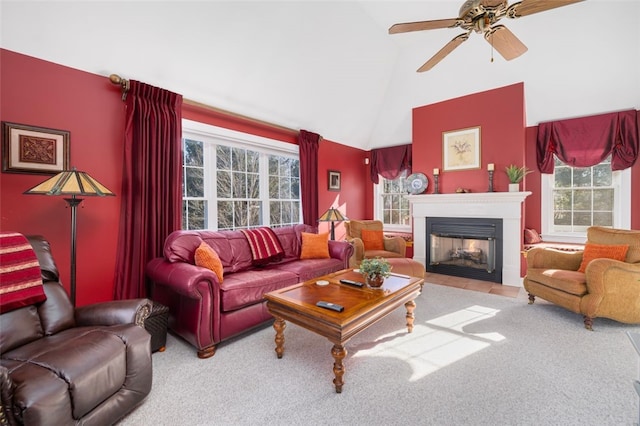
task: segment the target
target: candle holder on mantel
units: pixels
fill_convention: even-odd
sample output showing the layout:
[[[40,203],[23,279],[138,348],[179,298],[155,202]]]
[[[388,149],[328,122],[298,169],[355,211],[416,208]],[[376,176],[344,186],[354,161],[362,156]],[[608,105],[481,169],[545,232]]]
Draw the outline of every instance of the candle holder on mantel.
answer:
[[[439,176],[440,175],[436,174],[434,176],[434,194],[439,194]]]
[[[494,192],[493,183],[493,176],[494,172],[493,170],[489,170],[488,172],[489,178],[488,192]]]

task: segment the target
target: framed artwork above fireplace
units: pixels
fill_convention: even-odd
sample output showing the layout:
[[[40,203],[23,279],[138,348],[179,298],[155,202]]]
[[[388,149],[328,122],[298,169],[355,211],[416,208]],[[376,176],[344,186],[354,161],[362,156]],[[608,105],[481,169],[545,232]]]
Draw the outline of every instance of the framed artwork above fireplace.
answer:
[[[444,171],[452,171],[474,169],[480,169],[481,129],[479,126],[470,128],[447,132],[443,132],[443,167]]]

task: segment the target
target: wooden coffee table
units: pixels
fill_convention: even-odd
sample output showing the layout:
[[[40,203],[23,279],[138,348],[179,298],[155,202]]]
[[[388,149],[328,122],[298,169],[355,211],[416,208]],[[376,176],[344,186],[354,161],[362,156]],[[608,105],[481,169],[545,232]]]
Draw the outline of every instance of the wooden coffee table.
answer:
[[[351,270],[344,270],[265,294],[268,310],[275,318],[274,327],[276,334],[275,340],[277,357],[282,358],[284,351],[284,337],[285,321],[289,321],[329,339],[333,344],[331,351],[334,361],[333,370],[335,377],[333,381],[337,393],[341,393],[343,385],[343,376],[345,372],[343,360],[347,354],[344,344],[358,333],[387,315],[403,304],[406,308],[406,322],[408,333],[412,332],[414,319],[415,299],[421,292],[424,279],[396,274],[387,278],[381,289],[361,288],[339,283],[340,278],[363,282],[363,276]],[[317,301],[325,301],[343,306],[344,310],[339,312],[316,306]],[[330,281],[328,285],[322,286],[315,284],[320,280]]]

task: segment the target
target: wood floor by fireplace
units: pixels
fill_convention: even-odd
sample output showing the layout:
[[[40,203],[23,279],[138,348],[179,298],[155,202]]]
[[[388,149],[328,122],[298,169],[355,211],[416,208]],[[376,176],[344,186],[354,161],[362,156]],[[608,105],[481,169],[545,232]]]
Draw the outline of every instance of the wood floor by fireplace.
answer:
[[[426,217],[426,270],[430,272],[502,283],[502,246],[503,242],[502,219]]]

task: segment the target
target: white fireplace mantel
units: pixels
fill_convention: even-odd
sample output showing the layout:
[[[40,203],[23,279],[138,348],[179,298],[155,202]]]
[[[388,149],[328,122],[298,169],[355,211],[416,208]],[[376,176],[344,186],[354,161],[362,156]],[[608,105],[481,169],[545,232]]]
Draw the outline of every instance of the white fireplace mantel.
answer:
[[[520,276],[522,202],[532,192],[489,192],[487,193],[471,193],[408,195],[412,210],[414,247],[414,260],[427,264],[426,253],[426,217],[467,218],[487,218],[502,219],[503,227],[503,263],[502,280],[504,284],[522,287],[522,280]]]

